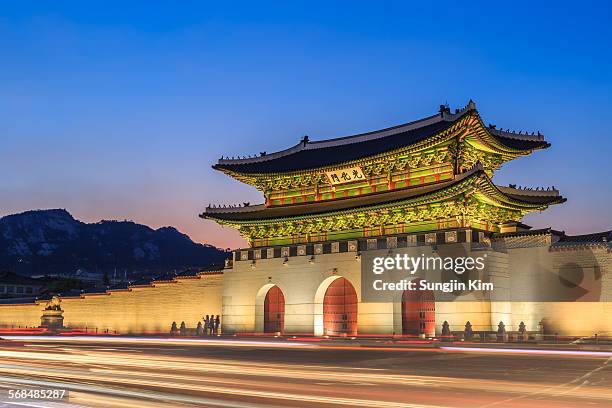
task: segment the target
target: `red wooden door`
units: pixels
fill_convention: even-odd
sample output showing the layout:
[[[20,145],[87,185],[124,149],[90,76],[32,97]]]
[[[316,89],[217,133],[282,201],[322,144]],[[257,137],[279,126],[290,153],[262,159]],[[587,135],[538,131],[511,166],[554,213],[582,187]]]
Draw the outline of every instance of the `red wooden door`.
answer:
[[[324,333],[327,335],[357,335],[357,295],[351,283],[346,278],[338,278],[332,282],[326,291],[324,298],[323,308],[324,318]]]
[[[412,335],[417,336],[424,333],[428,337],[435,337],[435,299],[432,291],[426,290],[405,290],[402,296],[402,333],[406,335]]]
[[[284,295],[278,286],[273,286],[268,291],[265,298],[264,307],[264,332],[269,333],[284,332],[284,324],[285,302]]]

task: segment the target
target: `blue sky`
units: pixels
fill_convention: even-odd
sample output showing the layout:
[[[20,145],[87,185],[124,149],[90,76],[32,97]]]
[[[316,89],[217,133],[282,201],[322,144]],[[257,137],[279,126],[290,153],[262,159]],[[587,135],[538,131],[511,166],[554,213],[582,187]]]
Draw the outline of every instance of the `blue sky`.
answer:
[[[569,202],[527,217],[526,222],[537,227],[551,226],[572,233],[588,233],[612,228],[610,165],[612,134],[609,117],[612,110],[612,9],[608,2],[563,3],[493,2],[335,2],[109,2],[0,2],[0,175],[0,215],[40,208],[66,208],[81,220],[129,219],[156,227],[172,224],[198,241],[228,247],[245,245],[236,232],[196,217],[208,203],[261,202],[260,193],[209,168],[222,155],[242,155],[281,149],[295,144],[305,133],[313,139],[341,136],[395,125],[435,113],[439,104],[447,102],[454,108],[474,99],[485,121],[516,130],[542,131],[553,147],[507,164],[495,176],[496,183],[558,187]]]

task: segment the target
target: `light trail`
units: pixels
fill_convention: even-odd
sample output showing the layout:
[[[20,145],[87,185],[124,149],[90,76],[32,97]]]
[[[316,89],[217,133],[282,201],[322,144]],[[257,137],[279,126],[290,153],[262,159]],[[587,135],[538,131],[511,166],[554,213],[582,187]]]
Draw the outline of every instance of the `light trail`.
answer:
[[[206,339],[192,338],[147,338],[145,337],[139,338],[93,336],[2,336],[7,339],[24,341],[59,342],[78,342],[83,343],[87,342],[94,343],[114,343],[137,344],[161,344],[165,345],[174,344],[186,345],[191,344],[197,345],[220,346],[225,346],[250,347],[254,346],[283,348],[306,347],[317,347],[317,344],[312,344],[296,342],[271,342],[251,340]]]
[[[92,339],[69,341],[60,337],[39,345],[37,337],[25,347],[0,347],[0,384],[13,384],[64,387],[71,391],[71,402],[100,407],[194,406],[250,408],[326,406],[400,408],[413,408],[511,406],[526,408],[541,406],[572,407],[579,405],[606,407],[612,405],[612,390],[609,379],[611,365],[600,368],[602,353],[581,355],[588,358],[568,358],[576,355],[540,353],[533,349],[518,363],[512,358],[514,349],[495,349],[495,353],[510,350],[507,356],[494,360],[488,348],[443,346],[449,350],[427,349],[438,354],[410,353],[413,349],[401,347],[402,354],[386,354],[386,347],[329,346],[311,345],[288,348],[278,347],[276,342],[207,340],[195,343],[177,339],[171,344],[165,344],[165,339],[113,339],[112,346],[103,341],[107,338]],[[503,367],[496,367],[499,361],[515,364],[517,371],[530,366],[529,360],[558,367],[572,366],[585,368],[561,376],[563,381],[547,382],[545,377],[514,376],[509,382]],[[437,361],[446,361],[443,370],[434,371],[421,368]],[[348,360],[340,355],[349,356],[363,363],[345,365]],[[589,384],[578,386],[576,382],[588,374]],[[404,361],[408,369],[402,369],[395,362]],[[463,372],[474,372],[473,376],[455,375]],[[178,343],[199,347],[176,347]],[[125,348],[116,343],[126,341]]]
[[[504,383],[488,380],[475,385],[471,380],[442,377],[397,375],[374,373],[339,372],[341,367],[329,368],[326,372],[319,367],[294,364],[267,364],[247,362],[236,360],[221,360],[201,358],[189,358],[173,357],[170,366],[174,373],[159,373],[160,367],[168,366],[167,358],[142,355],[133,356],[125,353],[74,350],[69,353],[41,353],[30,351],[0,350],[0,356],[14,360],[12,364],[0,365],[0,372],[24,375],[44,375],[48,377],[71,378],[77,380],[85,377],[91,380],[137,385],[153,384],[159,387],[170,385],[180,390],[185,382],[215,383],[232,384],[243,388],[247,387],[260,388],[266,385],[263,381],[231,380],[223,376],[220,380],[212,379],[211,375],[232,375],[249,376],[255,378],[279,378],[301,380],[388,385],[430,387],[464,388],[468,387],[475,390],[494,390],[512,393],[533,389],[533,385],[528,383],[516,383],[509,387]],[[44,362],[50,362],[88,367],[86,372],[61,368],[49,369]],[[232,394],[241,393],[235,389],[215,388],[206,388],[207,391],[226,392]],[[194,375],[176,374],[174,372],[207,373],[206,377]],[[611,398],[612,394],[596,395],[592,389],[592,398]],[[38,368],[19,363],[28,360],[38,363]],[[152,380],[161,375],[166,379],[162,384]],[[204,388],[187,388],[203,392]],[[118,368],[129,366],[130,370]],[[179,380],[171,383],[169,379]]]
[[[602,351],[575,350],[522,349],[498,347],[443,346],[425,347],[405,347],[381,346],[364,343],[363,345],[341,344],[328,344],[296,342],[250,340],[230,339],[166,338],[131,338],[111,336],[4,336],[14,340],[56,343],[105,343],[137,345],[152,345],[165,346],[172,345],[195,346],[240,347],[251,347],[301,349],[299,348],[319,349],[358,350],[366,349],[371,350],[394,352],[462,352],[493,353],[523,355],[533,354],[538,355],[583,357],[600,358],[612,358],[612,352]]]
[[[560,356],[582,356],[587,357],[610,358],[612,357],[612,352],[601,351],[573,350],[557,350],[535,349],[524,349],[502,348],[467,347],[461,347],[443,346],[438,348],[442,350],[466,352],[492,353],[515,354],[526,354]]]

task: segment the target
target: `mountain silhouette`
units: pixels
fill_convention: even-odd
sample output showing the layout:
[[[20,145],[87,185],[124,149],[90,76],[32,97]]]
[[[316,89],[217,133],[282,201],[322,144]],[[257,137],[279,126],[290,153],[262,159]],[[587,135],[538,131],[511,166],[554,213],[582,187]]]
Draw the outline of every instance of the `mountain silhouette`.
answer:
[[[0,270],[10,270],[23,275],[64,273],[69,274],[79,269],[94,271],[100,273],[117,271],[121,274],[135,271],[153,274],[191,268],[205,268],[216,264],[221,266],[229,254],[212,246],[195,243],[186,235],[181,233],[172,227],[164,227],[155,230],[147,226],[128,221],[102,221],[90,224],[75,220],[68,211],[61,209],[29,211],[0,218]]]

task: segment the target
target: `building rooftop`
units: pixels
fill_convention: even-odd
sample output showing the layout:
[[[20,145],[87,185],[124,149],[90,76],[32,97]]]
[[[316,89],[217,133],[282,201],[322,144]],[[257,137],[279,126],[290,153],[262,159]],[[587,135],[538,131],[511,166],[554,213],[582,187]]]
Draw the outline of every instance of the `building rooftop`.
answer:
[[[380,130],[350,136],[318,141],[312,141],[306,136],[296,145],[288,149],[269,154],[264,152],[255,157],[239,158],[221,158],[213,168],[223,171],[247,174],[266,174],[284,172],[292,172],[324,167],[347,162],[379,154],[418,143],[441,133],[448,129],[468,114],[477,113],[474,102],[470,101],[466,107],[451,113],[449,108],[442,106],[438,114],[404,124]],[[499,130],[490,124],[485,131],[505,147],[519,151],[529,151],[549,147],[549,143],[545,141],[543,135]]]
[[[585,243],[593,243],[612,242],[612,230],[596,233],[581,235],[573,235],[575,236],[566,235],[559,241],[562,242]]]
[[[41,282],[32,278],[7,271],[0,271],[0,284],[26,285],[37,286],[41,286]]]

